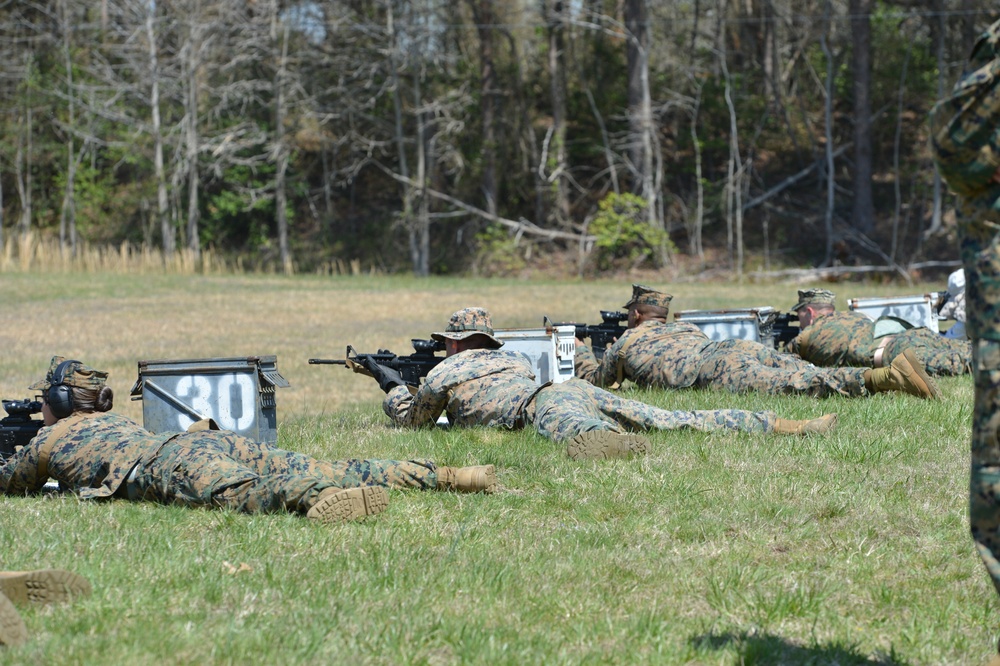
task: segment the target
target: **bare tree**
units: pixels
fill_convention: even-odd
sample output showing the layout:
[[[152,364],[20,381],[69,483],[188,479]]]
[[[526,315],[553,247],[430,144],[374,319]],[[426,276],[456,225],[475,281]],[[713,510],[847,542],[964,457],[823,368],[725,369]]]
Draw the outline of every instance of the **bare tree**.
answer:
[[[871,26],[870,15],[873,4],[872,0],[849,0],[850,23],[852,38],[852,62],[854,109],[854,152],[852,226],[862,233],[870,234],[874,227],[874,206],[872,190],[872,151],[870,90],[871,86]]]

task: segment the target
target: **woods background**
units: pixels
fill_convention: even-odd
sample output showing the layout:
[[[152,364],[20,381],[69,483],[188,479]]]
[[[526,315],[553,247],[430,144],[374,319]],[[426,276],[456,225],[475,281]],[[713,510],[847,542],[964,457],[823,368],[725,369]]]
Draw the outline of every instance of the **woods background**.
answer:
[[[932,104],[953,85],[979,32],[997,17],[987,0],[706,0],[658,2],[643,0],[10,0],[0,3],[0,242],[7,256],[28,253],[26,239],[41,239],[70,259],[87,247],[112,245],[196,265],[208,251],[246,268],[278,271],[514,274],[533,269],[582,274],[674,265],[687,273],[710,268],[738,276],[792,266],[867,266],[908,275],[923,267],[945,267],[957,259],[949,196],[929,159],[926,116]]]

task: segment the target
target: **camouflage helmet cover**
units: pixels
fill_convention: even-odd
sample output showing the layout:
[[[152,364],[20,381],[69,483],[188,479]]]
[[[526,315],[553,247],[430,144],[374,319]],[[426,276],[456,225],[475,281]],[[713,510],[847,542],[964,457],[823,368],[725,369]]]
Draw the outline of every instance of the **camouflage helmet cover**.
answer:
[[[105,384],[109,373],[97,370],[78,361],[72,361],[63,374],[63,384],[80,388],[100,389]],[[62,356],[53,356],[50,362],[50,366],[44,379],[38,381],[29,386],[29,390],[37,390],[46,391],[51,386],[54,374],[59,365],[68,359]]]
[[[792,311],[797,311],[807,305],[831,305],[835,303],[835,294],[829,290],[818,288],[812,289],[798,290],[798,302],[792,307]]]
[[[649,305],[663,308],[668,310],[673,296],[666,293],[657,291],[649,287],[637,284],[633,284],[633,290],[631,299],[623,306],[626,309],[639,305]]]
[[[489,339],[491,347],[495,349],[502,346],[503,342],[494,337],[491,315],[485,308],[477,307],[470,307],[455,312],[451,317],[445,331],[432,333],[432,338],[441,342],[445,339],[457,340],[463,340],[477,335],[484,336]]]

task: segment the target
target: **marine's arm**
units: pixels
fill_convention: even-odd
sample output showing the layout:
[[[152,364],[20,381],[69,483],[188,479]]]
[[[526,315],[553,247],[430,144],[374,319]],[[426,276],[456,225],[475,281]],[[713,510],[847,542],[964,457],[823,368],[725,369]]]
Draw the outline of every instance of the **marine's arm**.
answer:
[[[574,363],[576,376],[601,387],[611,386],[618,381],[617,373],[618,369],[619,352],[623,346],[622,342],[628,334],[627,333],[616,341],[606,350],[602,359],[598,361],[591,348],[581,343],[576,346]]]
[[[36,437],[27,445],[23,447],[7,460],[0,468],[0,492],[8,494],[22,494],[36,492],[42,489],[46,479],[38,479],[38,456],[39,448],[36,443],[40,437]]]
[[[445,373],[439,371],[435,367],[414,395],[407,386],[397,386],[389,390],[383,404],[383,410],[396,425],[415,428],[427,425],[433,425],[447,406],[448,394],[447,388],[441,379]]]

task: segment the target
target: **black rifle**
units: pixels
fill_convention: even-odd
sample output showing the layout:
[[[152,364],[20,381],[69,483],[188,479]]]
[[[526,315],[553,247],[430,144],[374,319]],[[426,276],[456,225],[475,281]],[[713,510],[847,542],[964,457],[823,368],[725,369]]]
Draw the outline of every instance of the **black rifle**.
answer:
[[[40,413],[42,408],[42,402],[26,400],[2,400],[3,409],[9,415],[0,420],[0,460],[5,460],[15,454],[17,448],[28,444],[44,424],[42,420],[30,418],[32,414]]]
[[[435,352],[442,351],[446,348],[443,343],[435,340],[411,339],[415,353],[407,356],[399,356],[383,348],[374,353],[357,353],[352,346],[348,344],[345,360],[333,359],[309,359],[308,364],[333,364],[344,365],[353,370],[362,374],[370,374],[365,367],[366,361],[397,370],[408,385],[418,386],[421,380],[431,369],[444,360],[445,356],[436,356]]]
[[[774,345],[776,349],[781,349],[797,336],[801,330],[797,313],[778,313],[774,318],[771,328],[773,335]]]
[[[590,338],[593,351],[596,357],[600,360],[603,356],[607,346],[626,332],[628,326],[621,323],[628,321],[628,313],[619,311],[602,311],[600,313],[603,320],[601,324],[590,325],[572,322],[553,324],[553,326],[559,326],[570,325],[575,327],[575,338],[582,340]]]

